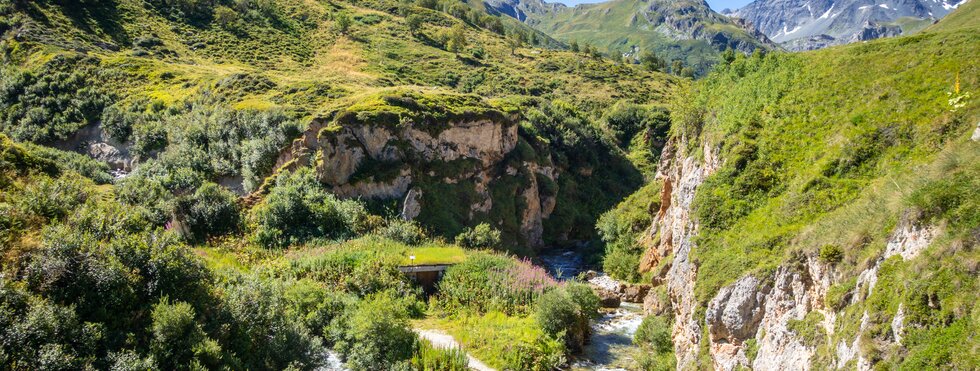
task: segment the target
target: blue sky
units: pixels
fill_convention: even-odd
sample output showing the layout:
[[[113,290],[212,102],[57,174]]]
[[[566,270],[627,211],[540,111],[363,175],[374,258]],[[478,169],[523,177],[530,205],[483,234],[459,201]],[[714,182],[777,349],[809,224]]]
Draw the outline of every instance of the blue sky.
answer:
[[[719,12],[725,8],[736,9],[749,3],[751,0],[707,0],[711,8]],[[544,0],[547,2],[559,2],[571,6],[586,3],[592,3],[603,2],[603,0]]]

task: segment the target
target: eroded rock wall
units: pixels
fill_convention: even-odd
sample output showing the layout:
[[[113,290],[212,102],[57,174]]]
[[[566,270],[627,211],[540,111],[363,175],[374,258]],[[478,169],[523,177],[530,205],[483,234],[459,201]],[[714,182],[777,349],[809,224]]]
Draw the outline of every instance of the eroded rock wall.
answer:
[[[543,244],[543,222],[555,207],[556,197],[543,191],[537,181],[539,175],[554,181],[560,176],[552,165],[524,161],[522,170],[503,165],[503,161],[515,148],[519,140],[518,127],[513,122],[485,118],[449,123],[438,130],[417,127],[413,124],[392,124],[386,123],[337,126],[327,119],[316,121],[280,155],[276,167],[290,170],[302,166],[313,166],[320,181],[329,187],[332,193],[344,198],[379,199],[399,199],[402,218],[412,219],[427,211],[426,197],[451,197],[422,189],[425,184],[441,184],[456,187],[473,187],[468,205],[457,205],[466,211],[462,217],[471,220],[486,216],[494,206],[491,184],[502,176],[525,177],[515,197],[525,206],[519,211],[519,234],[523,243],[535,247]]]
[[[694,237],[698,234],[698,221],[693,218],[691,205],[698,188],[720,165],[710,145],[704,145],[702,159],[685,154],[686,143],[681,141],[668,145],[664,152],[657,179],[663,182],[661,205],[654,222],[641,242],[648,248],[641,262],[641,269],[654,271],[654,285],[665,285],[669,300],[669,309],[674,318],[673,341],[679,370],[710,366],[719,370],[733,370],[746,367],[757,370],[810,370],[817,353],[817,344],[808,344],[792,327],[793,322],[799,323],[812,313],[819,313],[821,319],[817,325],[827,334],[827,339],[833,339],[837,319],[842,313],[836,311],[825,302],[830,287],[843,279],[832,266],[816,256],[799,253],[794,255],[771,273],[763,276],[747,275],[720,289],[703,309],[694,297],[694,289],[699,275],[697,263],[691,259],[691,252],[696,246]],[[899,256],[904,260],[915,259],[939,234],[937,227],[920,225],[907,213],[888,239],[884,252],[870,267],[859,274],[856,285],[849,294],[851,305],[859,303],[875,286],[880,265],[890,257]],[[845,369],[853,367],[864,370],[870,369],[872,365],[862,354],[859,346],[860,335],[869,324],[866,312],[856,337],[835,342],[829,362],[833,367]],[[894,342],[900,342],[904,326],[903,312],[901,307],[890,323]],[[711,365],[699,364],[699,356],[705,347],[710,355]],[[661,307],[663,303],[649,302],[647,308]],[[649,294],[647,301],[655,301],[655,297]]]

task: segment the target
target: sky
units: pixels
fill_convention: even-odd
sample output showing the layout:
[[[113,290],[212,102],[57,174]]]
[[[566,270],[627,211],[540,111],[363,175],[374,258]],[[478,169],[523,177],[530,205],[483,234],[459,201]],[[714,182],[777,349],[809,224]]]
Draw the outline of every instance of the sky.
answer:
[[[725,8],[736,9],[749,3],[751,0],[707,0],[711,8],[719,12]],[[587,3],[594,3],[603,2],[603,0],[544,0],[547,2],[559,2],[571,6]]]

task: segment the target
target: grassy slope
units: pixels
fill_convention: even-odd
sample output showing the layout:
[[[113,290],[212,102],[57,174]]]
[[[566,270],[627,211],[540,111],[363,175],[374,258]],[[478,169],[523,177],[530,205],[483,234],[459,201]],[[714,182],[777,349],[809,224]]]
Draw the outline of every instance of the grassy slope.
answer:
[[[558,13],[535,17],[535,27],[560,40],[568,42],[575,41],[581,44],[587,43],[616,55],[629,51],[630,46],[637,45],[641,51],[651,50],[669,61],[677,59],[699,71],[705,71],[709,65],[717,61],[720,50],[703,40],[688,40],[676,39],[657,29],[663,23],[662,18],[666,15],[650,12],[651,21],[644,14],[646,9],[651,6],[651,2],[636,0],[616,0],[595,4],[589,4],[566,9]],[[720,16],[708,16],[700,18],[699,12],[694,12],[691,20],[704,26],[706,30],[723,32],[727,37],[758,45],[758,41],[744,31]],[[677,11],[687,7],[701,7],[695,2],[665,2],[657,5],[676,18],[685,18]]]
[[[147,95],[170,104],[234,73],[258,74],[273,81],[277,87],[262,93],[246,92],[237,103],[244,107],[285,107],[312,115],[327,109],[340,97],[392,86],[439,86],[489,97],[516,95],[545,95],[597,107],[627,97],[645,102],[662,100],[675,80],[665,75],[656,75],[564,52],[521,48],[512,56],[503,37],[473,26],[466,27],[470,48],[459,57],[442,49],[432,38],[461,21],[441,12],[415,7],[411,8],[426,19],[417,37],[411,35],[402,16],[346,3],[327,4],[295,0],[282,1],[276,15],[261,21],[239,20],[236,25],[224,27],[213,21],[180,22],[170,20],[138,1],[121,0],[117,6],[77,11],[52,5],[31,4],[28,39],[39,43],[13,45],[12,61],[28,68],[55,53],[81,48],[103,58],[108,67],[131,73],[110,88],[131,99]],[[135,57],[130,46],[135,40],[156,35],[164,44],[154,49],[170,51]],[[350,14],[354,21],[346,37],[335,32],[332,17],[340,13]],[[96,43],[108,43],[123,47],[119,53],[99,48]],[[378,1],[378,7],[394,5]],[[484,56],[473,56],[475,50]]]
[[[362,111],[388,108],[370,106],[381,97],[401,91],[414,91],[448,106],[444,110],[456,112],[465,108],[450,105],[473,98],[451,99],[454,94],[469,93],[488,101],[479,103],[509,113],[522,113],[518,104],[530,97],[566,101],[589,117],[598,118],[604,109],[623,99],[643,104],[663,104],[681,79],[579,54],[523,46],[512,53],[505,37],[438,11],[411,6],[409,11],[424,18],[423,25],[413,35],[399,9],[401,3],[392,1],[326,3],[296,0],[281,1],[271,14],[249,15],[241,11],[237,20],[224,25],[214,20],[176,18],[141,1],[121,0],[104,7],[88,6],[81,10],[44,3],[32,3],[14,13],[21,21],[24,36],[5,42],[4,71],[34,70],[57,55],[75,55],[79,49],[98,59],[98,71],[109,78],[92,82],[108,95],[122,102],[147,101],[149,106],[180,110],[204,96],[219,96],[219,105],[238,110],[283,110],[305,122],[346,108]],[[464,23],[469,46],[458,55],[445,50],[438,39],[453,25]],[[348,14],[354,22],[344,36],[335,29],[339,14]],[[508,33],[526,25],[504,21]]]
[[[871,329],[861,338],[864,355],[887,364],[905,363],[919,367],[977,367],[975,356],[959,357],[953,354],[977,354],[968,341],[976,331],[978,281],[976,277],[978,206],[974,190],[980,187],[979,146],[969,138],[980,118],[980,108],[975,97],[955,111],[947,101],[959,74],[960,92],[975,95],[980,85],[976,53],[980,45],[977,25],[962,20],[975,18],[972,6],[968,6],[921,34],[798,54],[774,54],[762,59],[742,59],[711,75],[700,84],[676,127],[720,147],[725,164],[699,190],[694,205],[702,226],[694,254],[700,264],[695,293],[704,305],[718,289],[747,273],[766,275],[779,265],[797,258],[799,254],[818,255],[822,249],[843,251],[843,257],[836,268],[841,277],[837,294],[854,283],[853,278],[882,255],[886,240],[904,214],[923,224],[939,225],[943,232],[923,258],[912,261],[888,260],[878,285],[867,301],[847,308],[836,324],[836,336],[819,346],[817,364],[829,362],[833,344],[853,338],[865,309],[871,316]],[[916,312],[912,319],[906,318],[907,337],[901,350],[880,347],[900,303]],[[923,297],[942,304],[924,306]]]

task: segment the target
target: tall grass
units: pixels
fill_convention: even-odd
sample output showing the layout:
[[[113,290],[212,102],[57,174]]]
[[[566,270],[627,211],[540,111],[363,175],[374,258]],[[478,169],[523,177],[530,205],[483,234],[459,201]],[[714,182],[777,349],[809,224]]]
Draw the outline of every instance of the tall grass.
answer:
[[[428,341],[422,340],[418,342],[418,347],[411,361],[413,369],[421,371],[459,371],[468,370],[468,359],[465,352],[460,348],[451,347],[449,348],[437,348]]]

